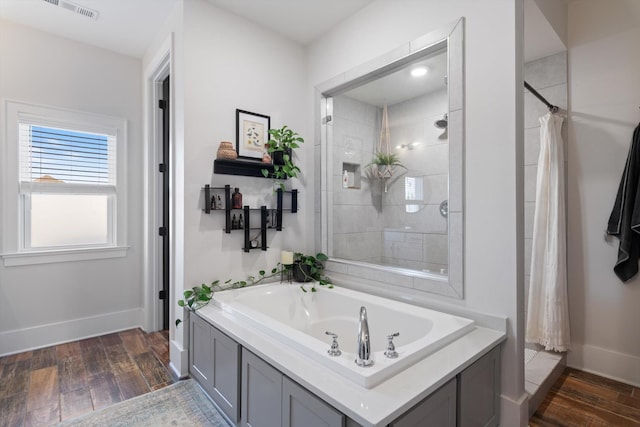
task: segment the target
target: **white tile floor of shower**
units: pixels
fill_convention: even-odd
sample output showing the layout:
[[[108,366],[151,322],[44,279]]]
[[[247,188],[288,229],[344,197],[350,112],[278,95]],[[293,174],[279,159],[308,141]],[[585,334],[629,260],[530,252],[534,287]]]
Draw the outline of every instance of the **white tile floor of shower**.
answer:
[[[532,416],[540,405],[555,382],[561,375],[566,365],[566,355],[563,353],[555,353],[525,348],[525,391],[530,395],[529,404],[529,416]]]

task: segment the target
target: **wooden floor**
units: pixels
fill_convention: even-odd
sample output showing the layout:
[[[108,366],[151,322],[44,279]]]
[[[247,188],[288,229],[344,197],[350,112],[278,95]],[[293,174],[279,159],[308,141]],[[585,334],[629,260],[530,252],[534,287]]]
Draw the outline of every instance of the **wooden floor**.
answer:
[[[168,368],[168,331],[147,334],[138,329],[126,331],[0,358],[0,427],[19,426],[47,426],[166,386],[174,382]],[[573,369],[567,367],[530,421],[530,427],[563,426],[571,427],[612,426],[640,426],[640,388],[632,386]]]
[[[168,368],[168,331],[146,334],[138,328],[118,333],[83,340],[0,358],[0,426],[47,426],[166,386],[174,382]]]
[[[567,367],[530,421],[530,427],[547,426],[574,426],[578,427],[605,426],[640,426],[640,388],[639,388]]]

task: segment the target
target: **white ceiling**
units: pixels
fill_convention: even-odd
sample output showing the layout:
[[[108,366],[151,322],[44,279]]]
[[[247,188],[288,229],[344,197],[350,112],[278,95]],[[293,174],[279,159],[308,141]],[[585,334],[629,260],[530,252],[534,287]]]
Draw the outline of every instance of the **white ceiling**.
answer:
[[[348,91],[344,95],[374,106],[382,107],[386,104],[392,105],[429,93],[446,88],[445,79],[447,72],[447,51],[445,49],[435,54],[407,65],[394,72]],[[426,75],[418,77],[411,76],[411,70],[422,66],[427,67],[428,71]]]
[[[264,26],[282,35],[303,45],[311,43],[337,24],[372,2],[373,0],[228,0],[207,0],[212,4]]]
[[[525,63],[531,61],[566,50],[566,48],[562,41],[539,8],[536,4],[534,0],[524,0],[524,59]]]
[[[37,28],[43,31],[140,58],[155,36],[160,23],[165,20],[178,0],[66,0],[99,12],[98,20],[87,18],[41,0],[0,0],[0,18]],[[212,4],[264,26],[302,45],[309,44],[343,20],[375,0],[208,0]],[[544,17],[536,7],[525,7],[525,59],[530,60],[562,50],[557,37]]]
[[[0,0],[0,18],[36,28],[46,32],[111,50],[131,56],[141,57],[157,33],[159,26],[167,17],[178,0],[66,0],[70,2],[100,12],[97,20],[87,18],[41,0]],[[305,45],[311,42],[340,22],[373,1],[372,0],[208,0],[214,5],[262,25],[298,43]]]
[[[69,0],[73,3],[100,12],[97,20],[85,17],[41,0],[0,0],[0,18],[12,21],[50,33],[135,57],[141,57],[157,33],[159,24],[165,20],[178,0]]]

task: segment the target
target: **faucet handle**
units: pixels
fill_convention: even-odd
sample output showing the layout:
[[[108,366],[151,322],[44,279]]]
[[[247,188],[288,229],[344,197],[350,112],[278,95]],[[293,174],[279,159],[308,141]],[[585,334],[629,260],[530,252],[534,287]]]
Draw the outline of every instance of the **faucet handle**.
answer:
[[[393,343],[393,338],[399,336],[399,332],[395,332],[387,336],[388,342],[384,355],[388,358],[397,358],[398,354],[395,349],[395,345]]]
[[[335,357],[340,356],[342,352],[339,348],[339,345],[337,339],[338,339],[338,335],[334,333],[329,331],[325,331],[325,334],[330,336],[332,337],[332,341],[330,349],[326,351],[330,356]]]

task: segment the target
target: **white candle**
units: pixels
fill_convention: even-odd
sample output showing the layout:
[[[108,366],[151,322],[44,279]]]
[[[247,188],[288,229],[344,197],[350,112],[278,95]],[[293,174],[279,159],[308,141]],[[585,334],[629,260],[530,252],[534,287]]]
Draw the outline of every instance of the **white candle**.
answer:
[[[293,263],[293,252],[287,251],[282,251],[281,254],[281,264],[286,265],[292,265]]]

